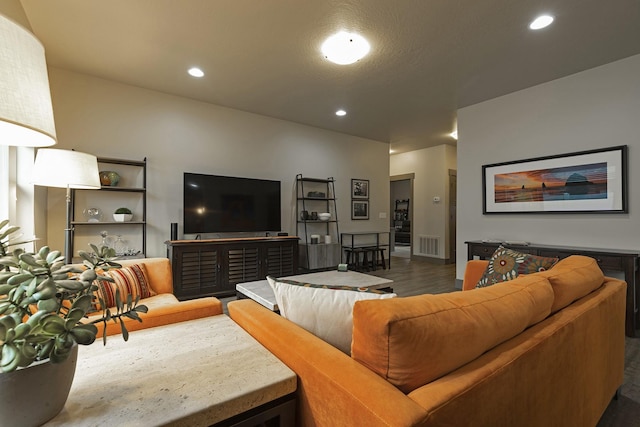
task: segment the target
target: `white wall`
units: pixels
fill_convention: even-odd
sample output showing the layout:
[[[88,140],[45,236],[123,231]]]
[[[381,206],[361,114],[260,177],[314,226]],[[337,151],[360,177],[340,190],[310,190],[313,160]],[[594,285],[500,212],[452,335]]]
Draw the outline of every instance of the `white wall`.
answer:
[[[492,238],[529,241],[534,243],[599,248],[640,250],[640,199],[638,190],[640,159],[640,54],[619,61],[462,109],[458,110],[458,203],[457,278],[462,279],[467,258],[465,241]],[[615,146],[628,144],[629,214],[530,214],[482,215],[482,200],[481,165]]]
[[[417,236],[421,235],[438,236],[445,247],[436,258],[446,259],[449,253],[448,238],[448,185],[449,181],[448,170],[456,168],[456,147],[448,145],[440,145],[435,147],[399,154],[395,154],[390,157],[390,172],[392,176],[415,173],[414,183],[412,237],[413,255],[421,256],[419,249]],[[439,202],[432,201],[435,196],[440,198]]]
[[[180,236],[182,232],[183,172],[192,172],[278,180],[282,181],[282,229],[292,234],[295,230],[293,198],[296,174],[318,178],[335,177],[340,226],[340,231],[388,230],[388,219],[379,219],[379,213],[388,213],[389,183],[388,144],[337,133],[112,82],[51,67],[50,78],[54,111],[59,142],[56,147],[88,152],[101,157],[124,158],[138,160],[148,158],[148,224],[147,255],[163,257],[166,253],[164,241],[169,240],[170,222],[178,222]],[[64,192],[49,188],[48,211],[49,215],[47,240],[52,247],[62,248],[64,223]],[[370,221],[352,221],[350,212],[350,178],[370,179]],[[100,241],[97,228],[95,243]]]

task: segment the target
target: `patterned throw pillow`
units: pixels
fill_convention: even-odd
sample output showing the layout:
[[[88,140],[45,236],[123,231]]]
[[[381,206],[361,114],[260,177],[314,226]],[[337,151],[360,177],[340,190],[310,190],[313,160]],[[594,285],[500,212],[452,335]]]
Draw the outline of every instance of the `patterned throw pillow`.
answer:
[[[156,292],[151,289],[145,265],[143,264],[134,264],[130,266],[117,269],[113,269],[102,273],[102,275],[111,277],[115,282],[109,282],[105,280],[95,280],[98,287],[98,296],[102,298],[107,308],[116,306],[115,298],[116,290],[119,290],[121,299],[126,302],[127,296],[131,295],[134,300],[138,295],[142,299],[156,295]]]
[[[514,250],[499,246],[490,259],[487,267],[481,278],[475,288],[490,286],[494,284],[515,279],[519,274],[529,274],[547,270],[558,262],[558,258],[543,257],[519,252]]]
[[[279,309],[282,316],[349,355],[351,348],[353,321],[352,313],[355,302],[361,300],[395,298],[396,294],[363,288],[344,286],[318,285],[282,279],[278,279],[268,276],[267,279],[274,292]]]

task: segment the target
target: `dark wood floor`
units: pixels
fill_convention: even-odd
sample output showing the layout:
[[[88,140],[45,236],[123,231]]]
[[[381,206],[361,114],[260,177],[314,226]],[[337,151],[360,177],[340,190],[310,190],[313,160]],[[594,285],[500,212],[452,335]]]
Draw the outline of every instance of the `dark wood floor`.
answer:
[[[394,281],[392,286],[395,293],[402,297],[424,294],[428,293],[433,294],[457,291],[455,288],[456,268],[455,264],[440,265],[424,260],[393,257],[391,261],[391,269],[383,270],[379,269],[367,273],[373,275],[390,279]],[[620,390],[620,396],[618,400],[613,400],[605,412],[597,427],[640,427],[640,338],[626,338],[625,371],[624,383]],[[222,300],[226,307],[226,301],[236,298],[226,298]]]
[[[402,297],[426,294],[436,294],[456,291],[455,287],[456,265],[452,264],[443,265],[419,259],[415,260],[411,260],[407,258],[393,257],[391,261],[391,269],[379,269],[367,272],[368,274],[393,280],[392,288],[397,295]]]

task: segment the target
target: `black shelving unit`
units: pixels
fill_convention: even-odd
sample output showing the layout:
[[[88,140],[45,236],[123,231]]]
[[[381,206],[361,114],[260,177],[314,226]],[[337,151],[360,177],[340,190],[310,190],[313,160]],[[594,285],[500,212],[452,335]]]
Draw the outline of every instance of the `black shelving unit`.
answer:
[[[395,200],[394,220],[395,236],[395,244],[400,245],[409,245],[411,236],[411,222],[409,216],[410,199],[405,199],[399,200]]]
[[[126,186],[132,182],[124,182],[119,186],[107,186],[103,185],[100,189],[92,190],[87,190],[71,189],[71,223],[72,227],[71,250],[74,254],[75,240],[75,227],[90,227],[96,230],[104,230],[108,231],[116,227],[138,227],[141,234],[141,251],[135,257],[146,257],[146,251],[147,199],[146,197],[147,183],[147,161],[146,157],[141,161],[98,157],[97,159],[100,169],[104,170],[111,165],[119,165],[132,168],[141,168],[137,175],[142,175],[136,180],[142,184]],[[76,204],[79,192],[102,192],[103,194],[122,195],[124,205],[127,198],[126,194],[138,194],[141,199],[141,211],[133,211],[135,221],[118,222],[111,219],[111,212],[107,212],[103,210],[103,220],[96,222],[92,222],[85,220],[78,220],[79,214],[76,210]],[[96,200],[96,208],[100,203],[100,195]],[[79,209],[81,214],[83,209]],[[100,234],[96,232],[96,237]]]
[[[300,267],[307,270],[321,270],[336,267],[340,262],[340,250],[338,220],[335,193],[335,180],[331,177],[324,179],[304,177],[300,173],[296,177],[296,204],[297,234],[300,238]],[[327,220],[323,220],[313,214],[330,213],[331,217]],[[311,236],[319,235],[318,241],[313,241]],[[331,243],[325,242],[325,236],[329,236]]]

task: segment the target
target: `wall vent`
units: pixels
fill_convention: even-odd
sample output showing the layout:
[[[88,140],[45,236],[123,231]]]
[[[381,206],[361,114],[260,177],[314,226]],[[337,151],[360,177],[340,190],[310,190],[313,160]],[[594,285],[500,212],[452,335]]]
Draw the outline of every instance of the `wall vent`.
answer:
[[[418,244],[419,254],[423,255],[432,256],[440,256],[440,236],[418,235]]]

